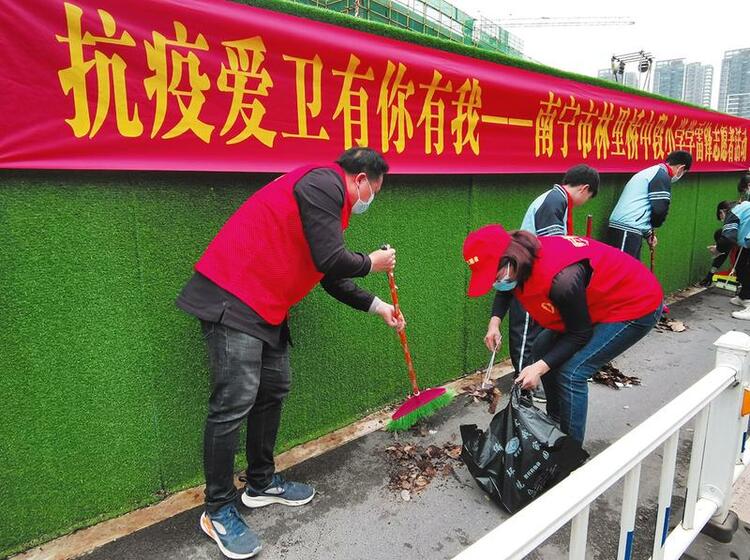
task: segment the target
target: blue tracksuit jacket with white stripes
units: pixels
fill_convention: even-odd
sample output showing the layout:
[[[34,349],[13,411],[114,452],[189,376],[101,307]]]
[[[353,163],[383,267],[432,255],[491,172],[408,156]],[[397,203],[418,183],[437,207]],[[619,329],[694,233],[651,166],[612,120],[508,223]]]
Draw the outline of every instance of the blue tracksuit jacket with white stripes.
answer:
[[[721,234],[724,239],[745,248],[750,248],[750,202],[745,201],[737,205],[727,212]]]
[[[611,214],[609,221],[610,227],[647,236],[653,229],[662,225],[666,219],[671,199],[671,180],[666,164],[662,163],[645,169],[635,174],[627,183],[617,204]]]
[[[541,237],[566,235],[566,231],[569,208],[567,194],[562,186],[555,184],[553,188],[536,198],[528,208],[521,225],[521,229],[535,234]]]

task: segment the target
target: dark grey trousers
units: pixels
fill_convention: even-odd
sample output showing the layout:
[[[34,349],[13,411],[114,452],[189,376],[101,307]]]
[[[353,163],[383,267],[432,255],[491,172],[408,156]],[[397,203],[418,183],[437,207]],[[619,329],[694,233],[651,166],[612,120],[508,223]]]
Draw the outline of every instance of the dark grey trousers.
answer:
[[[279,425],[283,401],[290,389],[291,379],[287,344],[282,348],[274,348],[260,339],[218,323],[202,321],[203,334],[207,344],[211,373],[211,391],[204,434],[204,472],[206,481],[205,500],[206,511],[215,511],[236,499],[237,493],[233,478],[235,453],[242,424],[247,422],[246,446],[248,483],[257,488],[263,488],[270,482],[275,470],[273,454]]]

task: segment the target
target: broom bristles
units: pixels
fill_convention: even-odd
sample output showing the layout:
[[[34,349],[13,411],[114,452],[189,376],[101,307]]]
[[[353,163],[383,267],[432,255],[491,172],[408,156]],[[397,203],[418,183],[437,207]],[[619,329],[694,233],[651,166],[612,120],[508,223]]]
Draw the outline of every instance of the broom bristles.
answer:
[[[451,403],[455,396],[454,391],[446,390],[443,394],[420,406],[411,412],[407,414],[389,422],[386,427],[387,431],[395,432],[407,430],[417,423],[421,419],[432,415],[439,409],[444,407]]]

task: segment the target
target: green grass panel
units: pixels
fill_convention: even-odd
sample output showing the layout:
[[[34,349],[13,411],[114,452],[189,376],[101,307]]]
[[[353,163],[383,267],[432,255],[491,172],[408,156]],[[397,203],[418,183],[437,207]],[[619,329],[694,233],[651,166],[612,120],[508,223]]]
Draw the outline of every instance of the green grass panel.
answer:
[[[153,399],[141,321],[132,311],[140,306],[142,295],[138,287],[137,244],[134,237],[134,196],[122,183],[122,176],[82,174],[61,180],[47,174],[6,174],[0,194],[0,228],[3,232],[3,243],[0,247],[0,303],[4,318],[0,341],[4,369],[0,382],[3,405],[0,409],[2,464],[0,471],[3,517],[0,532],[0,556],[21,544],[45,539],[99,519],[101,515],[123,512],[154,500],[160,486],[156,465]]]
[[[736,186],[739,177],[734,174],[702,174],[699,179],[699,185],[695,213],[695,231],[693,241],[691,245],[693,251],[691,273],[691,281],[701,280],[709,270],[712,258],[705,247],[714,244],[714,231],[723,225],[716,218],[715,214],[716,206],[721,200],[736,200],[738,196]]]
[[[698,177],[694,175],[689,175],[672,185],[672,199],[668,216],[663,226],[657,229],[658,244],[655,249],[655,273],[663,287],[665,294],[675,291],[688,285],[691,280],[691,272],[695,223],[695,211],[698,189]],[[644,241],[642,252],[642,259],[648,266],[650,262],[650,253],[647,245]]]

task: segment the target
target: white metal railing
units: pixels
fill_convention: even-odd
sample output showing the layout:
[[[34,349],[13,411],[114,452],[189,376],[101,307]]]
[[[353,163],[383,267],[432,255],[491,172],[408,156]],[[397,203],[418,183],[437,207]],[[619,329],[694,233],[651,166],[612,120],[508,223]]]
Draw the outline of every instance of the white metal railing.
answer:
[[[653,560],[677,560],[711,518],[722,521],[726,518],[733,484],[750,462],[750,445],[747,419],[740,416],[743,393],[750,384],[750,335],[731,330],[716,341],[716,367],[679,396],[546,493],[456,556],[453,560],[520,560],[572,519],[569,558],[584,560],[586,553],[589,508],[594,500],[621,479],[625,479],[621,515],[618,560],[630,560],[636,515],[641,466],[642,461],[660,446],[664,445],[658,500],[657,520],[654,535]],[[684,513],[681,523],[669,534],[668,530],[680,428],[695,417],[695,423]]]

